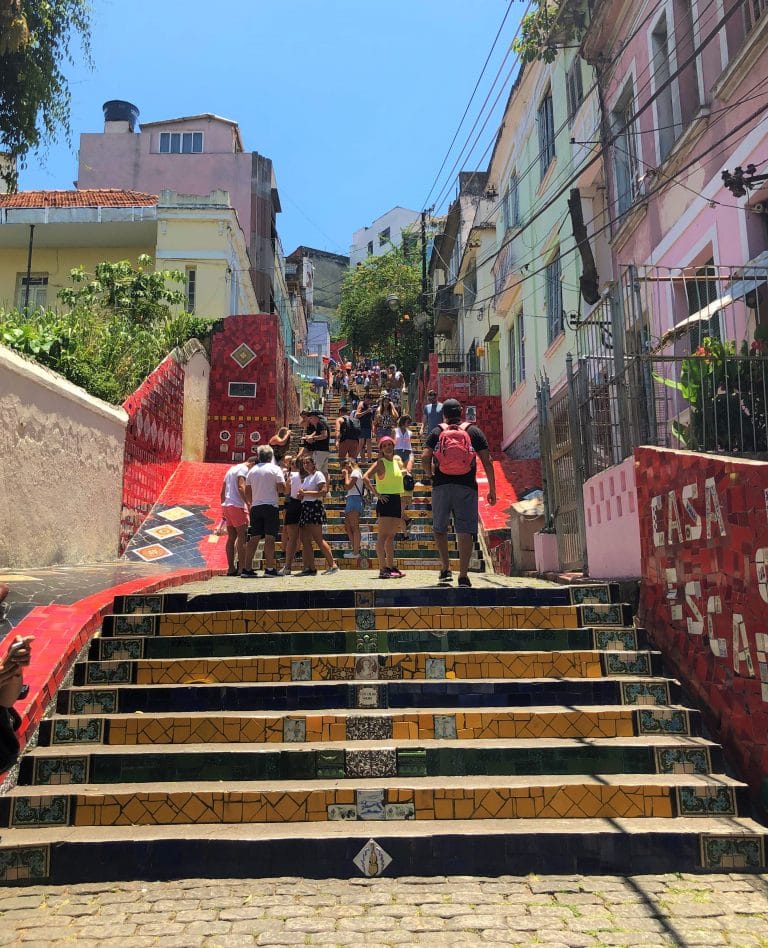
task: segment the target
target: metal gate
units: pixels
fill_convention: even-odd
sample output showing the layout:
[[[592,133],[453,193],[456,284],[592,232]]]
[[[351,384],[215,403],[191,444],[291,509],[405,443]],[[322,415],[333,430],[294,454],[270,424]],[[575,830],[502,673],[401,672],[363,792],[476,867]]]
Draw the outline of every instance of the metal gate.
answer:
[[[587,568],[583,498],[583,475],[581,443],[578,425],[578,413],[571,357],[568,358],[568,383],[553,399],[551,395],[549,379],[544,377],[536,384],[539,413],[539,426],[545,500],[550,525],[554,527],[557,537],[559,560],[561,569],[579,571]]]

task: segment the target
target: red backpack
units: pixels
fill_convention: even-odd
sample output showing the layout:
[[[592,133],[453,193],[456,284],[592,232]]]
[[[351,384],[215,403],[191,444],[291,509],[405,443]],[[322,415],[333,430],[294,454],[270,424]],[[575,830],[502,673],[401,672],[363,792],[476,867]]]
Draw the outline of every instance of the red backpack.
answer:
[[[434,453],[440,472],[450,476],[465,475],[472,471],[476,456],[468,431],[469,423],[465,422],[460,424],[453,424],[443,423],[439,426],[441,430]]]

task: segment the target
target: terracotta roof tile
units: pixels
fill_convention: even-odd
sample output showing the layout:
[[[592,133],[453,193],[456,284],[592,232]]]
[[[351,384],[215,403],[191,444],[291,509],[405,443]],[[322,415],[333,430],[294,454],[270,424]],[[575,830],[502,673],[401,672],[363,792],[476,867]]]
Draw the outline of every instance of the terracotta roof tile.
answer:
[[[159,201],[157,196],[137,191],[117,189],[85,189],[83,190],[56,190],[24,191],[13,194],[0,194],[0,207],[15,208],[41,208],[50,207],[57,208],[80,207],[121,207],[154,206]]]

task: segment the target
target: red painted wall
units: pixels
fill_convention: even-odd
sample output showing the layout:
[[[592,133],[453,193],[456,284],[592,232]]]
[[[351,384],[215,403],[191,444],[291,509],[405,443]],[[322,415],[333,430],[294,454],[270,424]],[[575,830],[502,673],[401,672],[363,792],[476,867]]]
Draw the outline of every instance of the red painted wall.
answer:
[[[755,788],[768,773],[768,469],[766,463],[655,448],[641,448],[635,451],[643,576],[639,616],[680,677],[696,695],[736,765]]]
[[[184,389],[184,371],[181,365],[168,356],[147,378],[143,384],[122,405],[129,416],[125,445],[120,540],[120,554],[122,554],[131,538],[135,534],[181,460]]]
[[[264,444],[284,422],[287,414],[289,422],[298,420],[297,403],[287,363],[277,314],[253,314],[227,317],[212,335],[206,461],[232,462],[239,453],[247,457],[258,444]],[[255,397],[234,396],[229,394],[230,383],[256,383]],[[244,346],[251,350],[252,357],[245,351],[244,365],[239,364],[232,355]]]
[[[486,435],[491,453],[497,457],[501,455],[501,447],[503,435],[503,421],[500,396],[474,394],[474,378],[470,375],[456,374],[454,375],[439,375],[437,381],[438,398],[442,401],[450,397],[457,398],[464,407],[475,405],[478,425]]]

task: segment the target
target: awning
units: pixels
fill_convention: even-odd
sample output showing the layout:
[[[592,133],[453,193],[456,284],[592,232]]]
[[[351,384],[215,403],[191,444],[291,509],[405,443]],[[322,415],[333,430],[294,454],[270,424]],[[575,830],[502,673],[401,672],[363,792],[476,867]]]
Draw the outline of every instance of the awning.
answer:
[[[299,361],[297,358],[290,354],[289,355],[288,353],[287,358],[296,365],[299,365]]]

